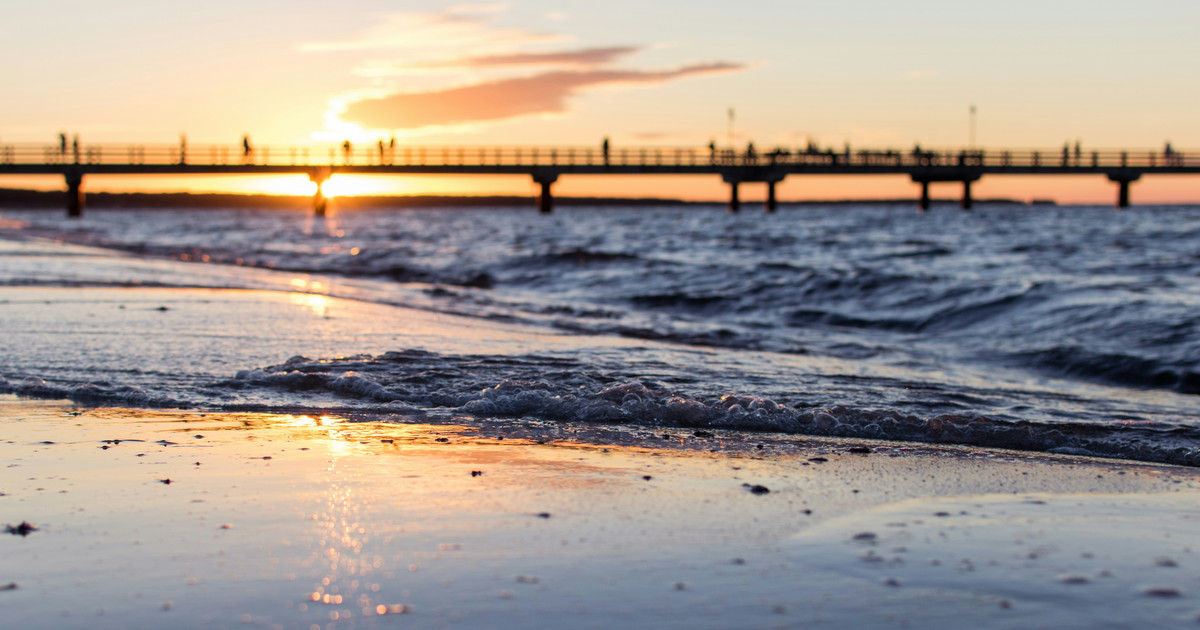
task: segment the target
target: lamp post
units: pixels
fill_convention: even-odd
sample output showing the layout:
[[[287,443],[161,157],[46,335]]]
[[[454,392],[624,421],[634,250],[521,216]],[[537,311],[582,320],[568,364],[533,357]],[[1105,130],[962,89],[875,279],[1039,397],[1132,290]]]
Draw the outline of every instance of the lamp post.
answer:
[[[976,107],[973,103],[969,109],[969,137],[968,148],[973,149],[975,148],[976,131]]]
[[[732,148],[734,144],[734,127],[735,113],[733,107],[728,107],[727,141],[729,146]]]

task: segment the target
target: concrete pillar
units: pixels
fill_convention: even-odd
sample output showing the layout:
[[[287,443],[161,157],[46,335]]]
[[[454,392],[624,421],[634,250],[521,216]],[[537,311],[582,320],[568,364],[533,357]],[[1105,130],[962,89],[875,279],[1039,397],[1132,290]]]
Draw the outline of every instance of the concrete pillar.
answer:
[[[1110,180],[1118,184],[1118,193],[1116,203],[1116,208],[1121,209],[1129,207],[1130,203],[1129,189],[1132,182],[1136,181],[1141,177],[1139,172],[1134,174],[1111,174],[1108,176]]]
[[[926,211],[930,208],[931,204],[929,189],[930,182],[926,180],[922,180],[918,182],[921,186],[921,194],[919,202],[919,209],[922,211]]]
[[[766,181],[767,189],[767,195],[765,205],[765,213],[773,213],[777,210],[776,191],[776,181]]]
[[[1117,204],[1117,208],[1125,208],[1129,207],[1129,188],[1130,180],[1120,180],[1118,183],[1119,186]]]
[[[328,200],[323,190],[323,186],[327,182],[331,175],[332,170],[327,168],[309,172],[309,177],[317,186],[313,198],[313,216],[323,217],[327,215]]]
[[[729,182],[731,193],[728,209],[729,213],[735,213],[740,210],[739,187],[740,182],[736,181]]]
[[[538,209],[540,214],[550,214],[553,210],[553,200],[551,186],[557,179],[557,174],[553,173],[536,173],[532,175],[535,182],[540,185],[540,193],[538,201]]]
[[[963,180],[963,195],[960,203],[963,210],[971,210],[973,203],[971,192],[972,180]]]
[[[67,216],[71,218],[78,218],[82,217],[85,204],[85,194],[82,187],[84,176],[82,172],[75,170],[65,172],[65,177],[67,188],[66,196]]]

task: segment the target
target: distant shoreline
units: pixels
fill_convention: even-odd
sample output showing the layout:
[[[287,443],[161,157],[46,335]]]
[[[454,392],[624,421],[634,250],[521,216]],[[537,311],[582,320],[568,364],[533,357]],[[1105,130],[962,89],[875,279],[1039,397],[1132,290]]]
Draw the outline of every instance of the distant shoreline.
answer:
[[[311,196],[255,194],[169,192],[141,193],[89,192],[86,205],[91,208],[305,208],[311,207]],[[348,209],[373,208],[489,207],[526,207],[535,204],[535,197],[514,195],[468,196],[436,195],[403,195],[393,196],[374,195],[337,197],[330,200],[339,208]],[[701,206],[724,205],[723,201],[689,201],[671,198],[633,197],[563,197],[555,197],[556,206]],[[0,188],[0,208],[61,209],[65,207],[65,192],[9,188]],[[880,205],[917,205],[915,198],[892,198],[888,199],[851,199],[782,201],[779,206]],[[1029,202],[1005,198],[977,199],[976,203],[1016,205],[1057,205],[1053,200],[1036,200]],[[957,198],[933,199],[937,203],[958,203]],[[760,202],[744,200],[743,205],[752,206]]]

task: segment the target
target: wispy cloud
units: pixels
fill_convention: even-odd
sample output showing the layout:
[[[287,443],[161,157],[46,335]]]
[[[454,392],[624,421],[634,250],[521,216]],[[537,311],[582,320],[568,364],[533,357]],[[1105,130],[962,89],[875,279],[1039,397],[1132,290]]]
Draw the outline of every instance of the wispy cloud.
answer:
[[[417,128],[429,126],[448,126],[567,111],[567,98],[588,88],[604,85],[653,85],[685,77],[736,71],[744,66],[728,63],[692,65],[666,71],[602,70],[571,72],[549,72],[527,77],[505,79],[437,91],[396,94],[380,98],[369,98],[348,104],[341,116],[343,120],[368,128],[380,129]]]
[[[351,38],[339,41],[317,42],[302,44],[300,50],[309,52],[392,51],[439,49],[452,50],[467,46],[471,47],[526,44],[564,41],[563,36],[547,33],[539,33],[517,28],[497,28],[490,23],[491,16],[502,9],[504,5],[471,5],[434,13],[398,13],[385,16],[381,23],[366,29]]]
[[[418,63],[411,66],[418,68],[479,68],[542,65],[569,66],[589,66],[604,65],[614,62],[620,57],[629,55],[639,51],[638,47],[624,46],[622,47],[588,48],[553,52],[505,54],[465,57],[449,60]]]

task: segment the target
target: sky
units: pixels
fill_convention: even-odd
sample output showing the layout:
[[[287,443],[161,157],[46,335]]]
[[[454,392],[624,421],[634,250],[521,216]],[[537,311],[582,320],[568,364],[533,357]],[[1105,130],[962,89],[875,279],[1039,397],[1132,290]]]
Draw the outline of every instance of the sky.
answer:
[[[614,147],[704,147],[711,141],[765,147],[825,146],[867,148],[964,147],[972,136],[979,148],[1060,150],[1066,141],[1086,149],[1200,149],[1200,3],[1193,0],[1005,0],[838,0],[652,0],[463,2],[356,0],[207,0],[201,3],[134,0],[6,0],[0,31],[0,85],[0,143],[57,142],[58,133],[79,134],[82,143],[133,145],[222,144],[237,145],[246,134],[261,148],[396,139],[397,146],[597,146],[607,136]],[[557,195],[661,196],[721,200],[728,194],[718,177],[566,177],[554,186]],[[987,176],[975,185],[974,195],[1056,199],[1061,202],[1110,203],[1115,188],[1101,177],[1059,179]],[[390,177],[343,182],[347,193],[530,194],[528,178]],[[791,177],[779,187],[780,200],[912,196],[916,186],[903,177]],[[166,189],[295,192],[308,185],[305,179],[91,177],[88,190]],[[1133,187],[1134,202],[1200,201],[1200,177],[1146,177]],[[934,195],[956,196],[958,187],[942,184]],[[29,182],[38,188],[62,185],[49,179]],[[0,187],[19,184],[13,177],[0,177]],[[743,199],[762,194],[747,184]]]

